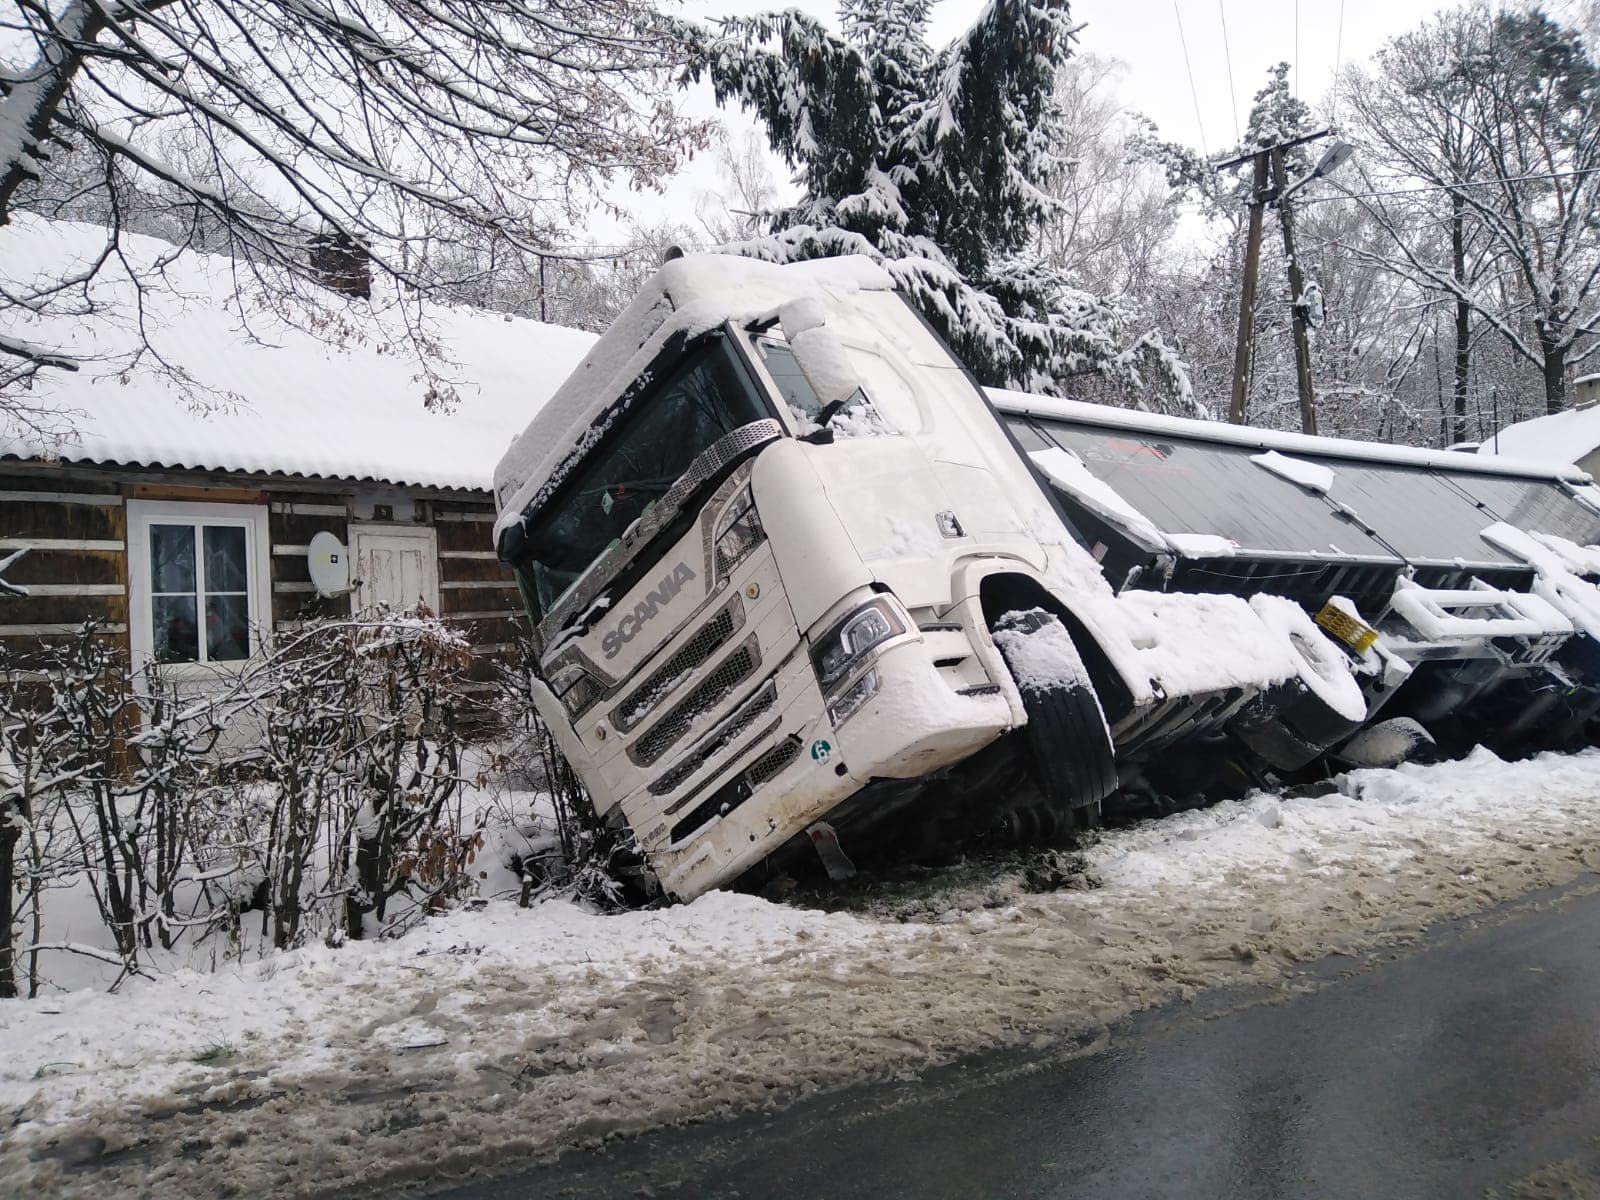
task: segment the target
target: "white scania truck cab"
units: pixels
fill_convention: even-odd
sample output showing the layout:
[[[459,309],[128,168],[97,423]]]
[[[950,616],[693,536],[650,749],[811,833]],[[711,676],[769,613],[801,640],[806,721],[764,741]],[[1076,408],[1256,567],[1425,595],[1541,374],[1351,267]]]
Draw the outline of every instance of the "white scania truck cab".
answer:
[[[1309,668],[1241,597],[1146,595],[1122,605],[975,381],[878,266],[859,258],[780,266],[720,256],[690,256],[666,263],[509,450],[496,472],[498,554],[515,570],[535,633],[539,710],[604,818],[632,829],[645,862],[668,894],[685,900],[819,839],[848,852],[958,824],[1028,834],[1088,819],[1118,783],[1116,758],[1132,766],[1231,718],[1263,693],[1289,685]]]

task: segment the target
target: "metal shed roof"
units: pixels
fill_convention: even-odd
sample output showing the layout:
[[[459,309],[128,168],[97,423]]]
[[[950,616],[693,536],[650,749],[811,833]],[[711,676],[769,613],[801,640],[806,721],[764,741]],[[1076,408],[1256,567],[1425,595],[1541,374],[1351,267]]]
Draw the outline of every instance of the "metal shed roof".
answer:
[[[1465,456],[1376,445],[1363,457],[1360,443],[1295,435],[1256,436],[1260,431],[1102,409],[1084,413],[1079,407],[1002,393],[995,398],[1013,422],[1022,416],[1084,464],[1164,534],[1221,536],[1236,544],[1241,554],[1260,556],[1343,557],[1365,561],[1493,568],[1520,563],[1481,536],[1481,530],[1498,521],[1588,544],[1600,541],[1600,507],[1576,497],[1583,474],[1499,459],[1487,461]],[[1254,461],[1266,447],[1326,470],[1332,481],[1325,493],[1296,483]]]

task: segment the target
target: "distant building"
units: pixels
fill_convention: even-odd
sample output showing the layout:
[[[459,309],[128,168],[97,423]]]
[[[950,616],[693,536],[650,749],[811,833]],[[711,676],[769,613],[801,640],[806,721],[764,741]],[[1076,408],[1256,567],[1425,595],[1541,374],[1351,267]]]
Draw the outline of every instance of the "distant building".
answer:
[[[486,688],[489,659],[511,648],[520,607],[515,582],[493,553],[491,476],[499,456],[595,341],[586,333],[475,310],[449,308],[435,313],[442,372],[459,394],[453,413],[427,410],[417,363],[386,340],[401,333],[359,326],[339,349],[298,330],[247,298],[248,333],[233,299],[235,279],[227,261],[185,252],[164,267],[165,281],[144,294],[142,316],[154,352],[133,359],[135,289],[109,265],[92,315],[42,320],[8,312],[8,332],[80,358],[82,370],[42,374],[25,400],[66,428],[64,437],[29,432],[0,438],[0,556],[27,547],[5,576],[27,592],[0,602],[0,644],[63,636],[91,617],[140,664],[153,658],[201,674],[247,660],[274,631],[381,602],[403,608],[421,602],[465,628],[482,657]],[[104,230],[19,216],[0,231],[0,269],[13,282],[92,254],[104,243]],[[311,581],[307,547],[319,532],[337,537],[350,564],[351,588],[321,596]],[[176,255],[171,245],[125,235],[124,250],[136,261]]]
[[[1514,423],[1484,441],[1477,451],[1481,454],[1496,454],[1535,461],[1575,464],[1600,480],[1600,373],[1582,376],[1573,382],[1572,407],[1565,411]]]
[[[1585,406],[1600,401],[1600,373],[1594,373],[1579,377],[1574,380],[1572,400],[1574,406]]]

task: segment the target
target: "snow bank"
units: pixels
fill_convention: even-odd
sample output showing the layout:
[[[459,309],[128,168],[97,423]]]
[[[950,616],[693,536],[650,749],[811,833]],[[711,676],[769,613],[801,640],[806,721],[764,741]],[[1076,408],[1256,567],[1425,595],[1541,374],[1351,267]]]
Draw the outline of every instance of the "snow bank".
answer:
[[[124,234],[121,252],[140,275],[158,276],[160,283],[140,294],[120,260],[110,259],[90,291],[93,314],[35,317],[14,306],[5,312],[6,333],[68,353],[83,362],[81,371],[42,373],[27,401],[64,414],[71,431],[64,444],[15,430],[0,439],[0,454],[91,462],[250,472],[277,472],[415,485],[488,490],[494,461],[596,339],[588,333],[468,308],[429,307],[421,333],[437,342],[440,357],[428,365],[459,395],[455,412],[434,411],[424,407],[425,382],[407,330],[418,314],[394,303],[355,301],[324,293],[316,298],[329,312],[299,315],[336,333],[341,323],[349,331],[339,346],[319,339],[271,310],[260,285],[226,258],[179,250],[154,238]],[[91,262],[104,248],[105,229],[18,213],[0,231],[0,284],[13,293]],[[155,354],[141,352],[140,324]]]
[[[878,906],[862,916],[820,913],[715,892],[683,907],[602,919],[559,904],[450,914],[400,941],[309,949],[240,972],[129,982],[118,997],[86,992],[41,1002],[0,1003],[1,1177],[16,1195],[172,1195],[328,1193],[357,1182],[374,1192],[622,1132],[760,1105],[867,1074],[918,1069],[962,1051],[1038,1036],[1082,1035],[1130,1012],[1224,982],[1273,983],[1310,957],[1365,949],[1535,888],[1563,883],[1600,867],[1600,752],[1506,764],[1481,750],[1459,763],[1348,773],[1328,795],[1294,799],[1265,794],[1109,834],[1085,853],[1095,889],[1031,894],[1020,870]]]

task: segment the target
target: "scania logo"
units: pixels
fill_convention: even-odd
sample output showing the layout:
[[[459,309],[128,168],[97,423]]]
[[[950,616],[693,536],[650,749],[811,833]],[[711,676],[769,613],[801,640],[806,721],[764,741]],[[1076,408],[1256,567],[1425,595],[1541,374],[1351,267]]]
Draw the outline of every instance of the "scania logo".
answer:
[[[680,594],[684,584],[695,579],[695,572],[686,564],[679,564],[626,615],[619,621],[617,627],[606,634],[601,641],[605,659],[612,659],[621,648],[636,637],[646,623],[653,619],[661,606],[668,604]]]

